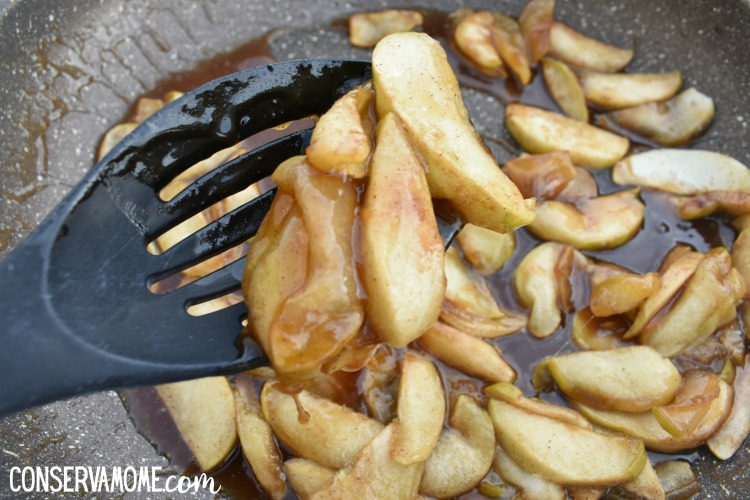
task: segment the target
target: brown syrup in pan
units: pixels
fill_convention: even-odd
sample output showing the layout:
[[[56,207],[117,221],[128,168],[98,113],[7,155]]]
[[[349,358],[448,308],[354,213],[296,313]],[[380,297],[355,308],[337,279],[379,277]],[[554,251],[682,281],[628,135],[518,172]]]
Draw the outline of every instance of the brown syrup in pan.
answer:
[[[711,217],[695,222],[682,221],[669,207],[663,195],[645,190],[640,194],[647,207],[641,232],[631,241],[613,250],[583,253],[593,258],[617,264],[638,273],[656,271],[665,255],[678,243],[684,243],[702,252],[719,245],[731,248],[736,234],[725,220]],[[463,61],[448,41],[450,22],[445,14],[426,11],[423,30],[442,43],[462,86],[483,92],[494,97],[503,104],[519,102],[559,111],[545,87],[537,69],[529,86],[521,87],[511,78],[500,80],[484,76]],[[153,443],[159,453],[167,456],[174,471],[192,474],[200,471],[153,388],[141,388],[121,391],[130,415],[139,431]],[[178,74],[162,82],[145,96],[160,97],[170,90],[188,91],[220,76],[274,61],[264,37],[254,39],[230,52],[200,63],[193,70]],[[575,350],[570,334],[572,313],[564,318],[562,327],[552,336],[543,340],[534,338],[524,330],[495,341],[518,374],[517,386],[527,395],[534,394],[530,380],[533,367],[545,357]],[[235,498],[266,498],[238,446],[222,466],[211,474],[222,488],[220,495]],[[516,231],[516,250],[501,270],[488,278],[492,290],[502,307],[509,311],[523,311],[515,296],[511,275],[523,257],[541,241],[523,228]],[[459,393],[467,393],[482,400],[481,388],[487,383],[468,376],[433,359],[441,371],[449,402]],[[359,411],[367,411],[362,399],[362,377],[360,373],[351,374],[341,373],[336,376],[339,388],[334,399]],[[612,183],[610,170],[593,171],[601,195],[624,189]],[[260,381],[240,374],[233,379],[236,386],[252,384],[255,391],[260,392]],[[539,395],[547,401],[565,405],[565,399],[556,392]],[[692,459],[695,455],[664,455],[651,453],[652,461],[680,458]],[[630,136],[634,150],[649,148],[649,143]],[[576,294],[581,308],[587,301],[588,290]],[[290,458],[295,455],[280,442],[283,458]],[[485,498],[475,490],[465,494],[461,498]],[[509,141],[505,146],[515,153],[521,151]],[[345,19],[333,23],[333,27],[346,27]],[[295,498],[290,488],[287,498]]]

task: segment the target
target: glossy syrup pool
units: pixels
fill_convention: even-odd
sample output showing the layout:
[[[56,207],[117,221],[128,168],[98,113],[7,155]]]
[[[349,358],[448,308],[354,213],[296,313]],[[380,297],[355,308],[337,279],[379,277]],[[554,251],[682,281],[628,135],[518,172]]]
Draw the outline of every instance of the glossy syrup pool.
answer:
[[[736,233],[723,219],[710,217],[696,222],[681,221],[669,207],[664,196],[656,192],[642,191],[640,198],[646,205],[646,215],[640,233],[629,242],[614,250],[583,253],[593,258],[617,264],[638,273],[656,271],[665,255],[678,243],[684,243],[702,252],[719,245],[731,248]],[[469,66],[456,54],[448,41],[449,21],[445,14],[425,10],[424,31],[440,41],[448,52],[449,60],[463,87],[479,91],[496,98],[503,106],[515,101],[560,111],[545,88],[539,71],[535,70],[534,78],[528,86],[522,88],[511,78],[499,80],[486,77]],[[200,471],[153,387],[120,391],[135,425],[170,462],[175,469],[190,474]],[[179,74],[161,83],[145,96],[158,98],[171,90],[188,91],[219,76],[274,61],[265,36],[253,40],[224,55],[198,64],[194,70]],[[571,340],[570,330],[573,314],[567,314],[559,331],[547,339],[536,339],[524,330],[494,341],[518,373],[517,385],[527,396],[534,393],[531,383],[531,371],[539,361],[551,355],[577,350]],[[238,446],[223,465],[211,474],[222,488],[222,495],[234,498],[265,498]],[[503,308],[509,311],[523,312],[511,284],[513,271],[528,252],[541,241],[523,228],[516,231],[516,251],[501,270],[488,278],[491,289]],[[441,372],[449,401],[458,393],[468,393],[482,400],[481,389],[486,383],[468,376],[433,359]],[[362,373],[342,374],[336,376],[339,390],[333,398],[359,411],[367,411],[362,399]],[[624,189],[612,183],[610,170],[593,171],[601,195]],[[501,145],[511,157],[521,152],[511,139],[501,140]],[[652,461],[679,458],[692,459],[696,454],[678,455],[652,454]],[[257,380],[244,374],[233,378],[235,385],[260,384]],[[560,404],[567,404],[558,393],[541,394],[543,399]],[[631,136],[633,150],[647,149],[651,145]],[[587,290],[579,291],[576,297],[582,304],[575,304],[580,308],[588,303]],[[461,498],[485,498],[475,490],[466,494]],[[295,455],[279,443],[284,459]],[[345,29],[345,20],[332,23],[334,29]],[[288,498],[294,498],[290,488]],[[416,346],[412,348],[424,353]]]

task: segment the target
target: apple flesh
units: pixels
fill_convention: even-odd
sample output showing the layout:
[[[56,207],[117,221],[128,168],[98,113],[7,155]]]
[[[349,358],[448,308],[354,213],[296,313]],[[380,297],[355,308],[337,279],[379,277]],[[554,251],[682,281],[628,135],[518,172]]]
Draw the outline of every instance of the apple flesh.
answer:
[[[568,151],[574,163],[594,168],[608,168],[620,160],[628,151],[629,141],[625,138],[589,124],[543,109],[514,102],[506,107],[506,127],[524,150],[531,153],[547,153],[557,151]]]
[[[526,471],[538,474],[546,480],[565,486],[595,486],[606,487],[630,481],[636,478],[645,465],[647,458],[643,443],[639,440],[612,434],[604,434],[588,429],[571,425],[546,416],[526,411],[504,401],[491,399],[488,404],[488,409],[493,422],[498,443],[516,463]]]
[[[679,372],[672,362],[658,354],[654,349],[644,346],[632,346],[604,351],[583,351],[556,356],[549,359],[547,366],[558,387],[568,398],[599,409],[624,411],[638,413],[670,402],[680,386],[682,379]]]
[[[603,73],[592,71],[583,71],[581,81],[586,100],[604,109],[615,109],[631,107],[654,101],[663,101],[672,97],[678,90],[683,82],[679,71],[675,71],[663,73]]]
[[[444,244],[439,234],[423,167],[398,117],[390,112],[378,124],[376,145],[370,165],[370,174],[360,214],[360,253],[361,257],[360,276],[367,295],[365,306],[369,322],[375,331],[384,341],[399,349],[418,337],[437,321],[445,293]]]
[[[200,379],[161,385],[155,388],[185,442],[203,471],[210,471],[220,465],[237,443],[237,433],[235,425],[235,404],[231,387],[225,377],[209,377]]]
[[[599,250],[616,248],[633,238],[641,228],[645,213],[645,206],[638,198],[639,190],[629,190],[585,200],[581,200],[574,204],[555,200],[543,201],[537,208],[537,216],[528,229],[540,238],[569,244],[580,250]]]
[[[516,187],[502,172],[483,144],[480,137],[471,124],[462,100],[458,82],[439,43],[423,33],[400,33],[386,36],[373,51],[373,78],[378,116],[382,118],[390,112],[395,112],[401,119],[408,134],[427,166],[427,180],[433,197],[449,200],[466,222],[504,233],[529,223],[534,217],[534,200],[524,200]]]
[[[366,48],[373,47],[385,36],[392,33],[410,31],[422,24],[424,20],[422,14],[418,11],[402,9],[386,9],[375,12],[357,13],[349,16],[349,35],[352,45]]]
[[[541,62],[544,80],[547,88],[555,101],[566,115],[571,118],[585,123],[588,122],[589,116],[588,109],[584,92],[575,73],[564,63],[554,59],[548,58],[543,58]]]
[[[615,72],[623,69],[631,60],[634,54],[633,50],[620,48],[600,42],[585,35],[560,22],[553,22],[550,34],[550,55],[574,66],[605,72]]]
[[[441,498],[454,498],[474,488],[487,474],[492,464],[495,448],[494,429],[489,415],[469,396],[463,394],[458,396],[452,409],[449,421],[450,426],[443,431],[434,450],[426,462],[418,493],[429,497]]]

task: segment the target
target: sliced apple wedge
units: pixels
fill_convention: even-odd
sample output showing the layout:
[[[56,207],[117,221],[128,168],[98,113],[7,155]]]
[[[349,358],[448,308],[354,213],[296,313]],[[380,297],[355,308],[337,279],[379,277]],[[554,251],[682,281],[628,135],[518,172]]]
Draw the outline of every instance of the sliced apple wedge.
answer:
[[[236,405],[236,423],[242,451],[253,472],[253,474],[262,487],[274,500],[283,499],[287,492],[286,477],[282,463],[282,458],[274,437],[271,427],[261,415],[257,394],[248,394],[244,391],[236,390],[234,394]]]
[[[494,431],[492,422],[488,414],[468,395],[462,394],[455,400],[449,420],[450,427],[443,431],[433,452],[427,460],[419,489],[419,493],[428,497],[443,498],[454,498],[474,488],[487,474],[492,464],[495,447]]]
[[[599,250],[615,248],[627,242],[637,234],[641,227],[645,213],[645,206],[638,198],[639,190],[636,189],[579,201],[575,204],[553,200],[542,202],[537,209],[537,216],[528,229],[542,239],[567,243],[580,250]]]
[[[679,196],[670,196],[669,201],[683,220],[693,220],[706,217],[716,212],[728,215],[734,217],[750,214],[750,193],[739,191],[712,191],[687,197]]]
[[[634,498],[654,500],[665,500],[665,491],[650,460],[648,460],[641,473],[632,481],[628,482],[616,487],[614,498],[621,498],[618,494],[618,489],[625,493],[624,498]]]
[[[651,319],[655,317],[669,302],[693,274],[704,257],[700,252],[686,251],[679,256],[675,255],[673,260],[660,274],[660,287],[646,299],[640,308],[631,326],[623,337],[627,339],[637,336]]]
[[[525,318],[512,315],[501,309],[483,277],[464,263],[456,248],[450,247],[445,254],[445,273],[447,281],[445,296],[440,315],[441,320],[457,328],[481,337],[494,338],[512,333],[522,328],[525,324]]]
[[[590,308],[585,308],[578,311],[573,318],[572,332],[571,333],[573,342],[582,349],[591,350],[606,350],[624,347],[629,343],[622,338],[629,326],[627,319],[623,316],[618,315],[607,317],[599,317],[592,314]]]
[[[402,9],[387,9],[379,11],[353,14],[349,18],[349,35],[352,45],[366,48],[373,47],[385,36],[392,33],[410,31],[422,24],[424,20],[422,14],[418,11]]]
[[[470,375],[492,382],[506,381],[513,382],[516,378],[516,372],[512,367],[503,357],[499,348],[493,344],[445,324],[438,322],[419,338],[419,343],[428,353],[441,361]]]
[[[362,261],[360,275],[367,294],[365,305],[370,324],[384,341],[397,348],[403,347],[426,331],[438,318],[445,293],[444,244],[439,234],[423,167],[398,117],[390,112],[379,123],[377,129],[377,141],[370,165],[371,171],[360,215],[360,249]]]
[[[733,245],[731,253],[732,265],[736,268],[747,284],[750,288],[750,229],[746,228],[740,231]]]
[[[488,409],[493,422],[498,443],[517,464],[526,471],[538,474],[546,480],[567,486],[611,486],[633,480],[639,475],[648,459],[643,444],[640,440],[612,434],[605,434],[568,424],[549,417],[526,411],[504,401],[492,399],[488,403]]]
[[[681,73],[676,71],[661,73],[604,73],[592,71],[583,71],[581,79],[581,83],[586,100],[597,106],[607,109],[617,109],[635,106],[654,101],[663,101],[672,97],[679,89],[682,83]]]
[[[454,41],[461,52],[483,73],[493,77],[500,78],[507,77],[507,72],[500,56],[495,47],[492,37],[492,17],[490,12],[474,12],[469,9],[465,8],[465,12],[460,12],[456,21],[453,34]]]
[[[536,247],[525,256],[514,272],[514,287],[522,305],[531,309],[528,325],[529,331],[536,337],[546,337],[555,332],[562,322],[562,312],[558,304],[561,294],[561,287],[555,271],[558,262],[565,248],[561,243],[547,242]]]
[[[223,462],[238,441],[235,423],[235,408],[231,386],[225,377],[210,377],[156,386],[157,392],[185,442],[203,471],[212,470]]]
[[[567,151],[559,151],[545,154],[524,154],[519,157],[509,161],[504,166],[504,170],[510,179],[516,184],[523,195],[529,197],[536,197],[538,201],[556,198],[577,175],[577,171]]]
[[[554,22],[551,29],[550,38],[550,54],[565,62],[579,67],[606,72],[614,72],[623,69],[631,60],[634,54],[633,50],[620,48],[600,42],[585,35],[560,22]]]
[[[588,122],[589,116],[588,109],[582,88],[575,73],[566,65],[559,61],[544,57],[541,61],[543,73],[543,77],[547,88],[555,101],[566,115],[573,119],[583,122]]]
[[[567,497],[564,488],[557,484],[544,479],[540,475],[526,471],[515,462],[513,460],[501,446],[497,446],[493,463],[493,467],[503,480],[514,487],[518,489],[521,494],[520,498],[554,500],[565,500]]]
[[[750,192],[750,169],[732,157],[710,151],[675,149],[657,149],[630,156],[617,164],[612,171],[614,183],[625,185],[634,185],[681,195],[690,195],[710,191],[735,191]]]
[[[457,236],[456,239],[466,259],[483,275],[489,275],[499,270],[512,254],[515,249],[515,238],[514,233],[500,233],[471,224],[466,224]]]
[[[386,36],[373,52],[373,72],[378,116],[382,118],[390,111],[398,114],[417,150],[427,163],[427,179],[433,197],[448,199],[466,221],[499,232],[506,232],[529,223],[534,217],[534,200],[524,200],[516,187],[502,172],[485,148],[480,137],[471,124],[462,100],[457,80],[439,43],[427,35],[419,33],[400,33]]]
[[[604,114],[600,118],[602,125],[608,128],[621,127],[656,143],[662,146],[671,147],[677,147],[688,143],[708,128],[714,118],[714,104],[712,99],[693,88],[689,88],[666,102],[653,102]]]
[[[333,357],[357,334],[364,319],[364,307],[358,293],[352,246],[352,230],[357,202],[356,190],[353,182],[333,175],[322,174],[303,162],[294,171],[294,197],[301,210],[305,228],[309,238],[309,262],[308,275],[302,287],[292,293],[280,306],[270,327],[270,356],[279,377],[288,380],[305,380],[318,373],[322,365]],[[284,274],[287,270],[282,262],[280,274]]]
[[[382,424],[346,407],[304,391],[293,397],[274,388],[274,383],[270,382],[265,384],[261,393],[261,403],[262,413],[273,429],[275,435],[299,456],[312,460],[317,463],[337,470],[352,465],[357,455],[383,428]],[[309,416],[309,420],[304,423],[300,422],[297,401],[301,407]]]
[[[670,360],[664,358],[653,349],[645,346],[632,346],[605,351],[583,351],[556,356],[549,359],[547,366],[558,387],[568,398],[599,409],[624,411],[638,413],[670,402],[680,386],[682,379],[677,369]]]
[[[568,151],[574,163],[594,168],[606,168],[612,166],[625,155],[629,147],[629,141],[625,138],[602,129],[543,109],[514,102],[506,107],[506,125],[513,136],[523,149],[531,153],[547,153],[557,151]]]
[[[322,489],[333,481],[336,471],[332,469],[318,464],[310,460],[299,458],[294,458],[284,462],[284,468],[290,484],[296,495],[302,500],[307,500],[316,492]]]
[[[586,418],[576,411],[567,407],[550,404],[540,399],[524,397],[520,389],[508,382],[499,382],[483,388],[483,394],[488,397],[504,401],[524,410],[551,418],[568,424],[577,427],[588,429],[593,429],[593,427]]]
[[[115,146],[119,143],[136,128],[138,127],[139,123],[135,122],[126,122],[124,123],[119,123],[107,131],[100,143],[97,152],[97,161],[99,161]]]
[[[719,396],[719,377],[712,371],[705,369],[692,369],[683,373],[682,383],[673,400],[668,404],[652,408],[652,412],[657,420],[665,430],[674,436],[681,437],[691,434],[708,413],[712,401]]]
[[[729,323],[736,318],[736,305],[743,297],[746,289],[744,282],[737,270],[732,267],[730,254],[723,246],[710,250],[700,263],[679,297],[666,314],[647,325],[640,334],[640,343],[651,346],[664,356],[669,357],[676,356],[690,347],[701,343],[721,326]]]
[[[440,436],[445,418],[446,408],[445,397],[440,376],[434,364],[425,358],[410,353],[405,355],[402,361],[397,408],[397,419],[392,423],[391,456],[397,462],[406,465],[424,462],[430,456]]]
[[[602,317],[625,313],[637,308],[640,304],[660,288],[660,279],[657,273],[649,273],[641,275],[626,273],[613,276],[595,284],[592,288],[590,298],[590,309],[594,315]]]
[[[707,443],[709,448],[716,457],[722,460],[726,460],[730,458],[740,449],[750,433],[750,356],[746,355],[743,365],[737,368],[736,377],[733,384],[735,395],[733,408],[728,418],[718,431],[708,439]]]
[[[493,19],[492,26],[492,36],[495,47],[506,65],[518,79],[522,85],[527,85],[531,79],[531,71],[527,54],[527,50],[524,37],[517,21],[510,17],[496,12],[492,12]]]
[[[389,444],[392,440],[394,429],[394,425],[390,425],[385,428],[367,444],[358,455],[352,467],[339,470],[329,484],[310,497],[315,500],[349,500],[355,498],[415,498],[417,493],[424,468],[424,462],[415,463],[410,465],[404,465],[392,459]]]
[[[555,0],[530,0],[523,9],[519,16],[518,21],[530,55],[530,63],[536,63],[549,52],[550,43],[550,32],[554,19],[554,12]]]
[[[371,85],[367,84],[351,91],[336,101],[328,111],[321,116],[315,127],[306,153],[308,160],[312,166],[324,173],[343,174],[362,179],[366,174],[367,164],[372,148],[371,134],[373,126],[369,111],[372,94]]]
[[[572,401],[572,406],[583,414],[594,423],[603,427],[632,436],[643,441],[648,449],[652,451],[667,453],[674,453],[692,449],[702,444],[719,429],[727,418],[732,408],[734,396],[733,388],[721,379],[719,383],[720,389],[719,396],[712,401],[708,412],[691,434],[678,438],[668,433],[660,424],[651,411],[640,413],[634,413],[599,410]]]

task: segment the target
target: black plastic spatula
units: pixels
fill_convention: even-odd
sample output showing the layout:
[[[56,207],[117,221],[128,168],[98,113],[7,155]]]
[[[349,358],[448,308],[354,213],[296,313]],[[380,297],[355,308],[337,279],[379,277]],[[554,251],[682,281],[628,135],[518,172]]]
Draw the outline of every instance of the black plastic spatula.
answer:
[[[240,340],[241,322],[248,311],[242,303],[202,316],[190,316],[186,308],[240,289],[244,258],[163,296],[152,293],[148,287],[246,240],[255,234],[269,208],[275,191],[270,191],[213,222],[159,255],[148,253],[146,244],[200,211],[270,175],[282,160],[304,152],[312,130],[302,130],[267,144],[213,170],[169,201],[162,201],[158,194],[174,177],[197,162],[256,133],[287,122],[325,112],[342,94],[371,78],[370,62],[322,59],[278,63],[243,71],[208,83],[166,106],[146,121],[114,148],[81,182],[26,241],[0,265],[0,415],[80,393],[134,385],[153,384],[242,371],[268,363],[260,349],[248,337]],[[439,218],[441,234],[448,243],[461,226]]]

